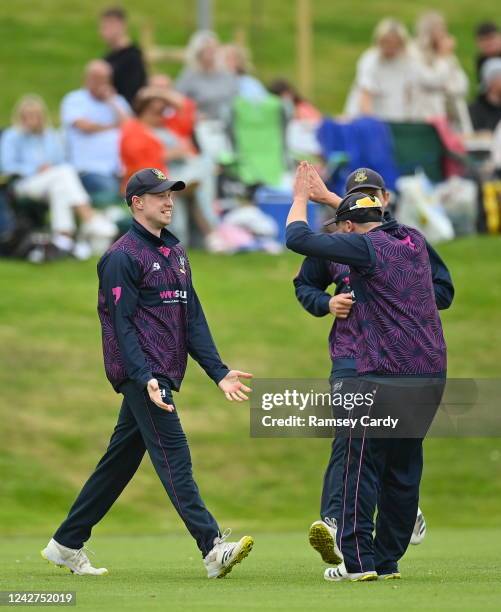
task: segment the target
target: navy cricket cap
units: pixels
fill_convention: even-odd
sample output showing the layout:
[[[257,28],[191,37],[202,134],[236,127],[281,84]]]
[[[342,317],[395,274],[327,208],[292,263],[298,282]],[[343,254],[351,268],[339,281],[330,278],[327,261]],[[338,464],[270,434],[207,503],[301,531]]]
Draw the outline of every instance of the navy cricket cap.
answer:
[[[377,172],[368,168],[359,168],[350,174],[346,180],[345,191],[346,195],[356,191],[361,192],[368,188],[379,189],[385,191],[386,189],[385,183],[383,177]]]
[[[129,179],[126,185],[126,200],[129,207],[132,203],[133,195],[140,196],[146,193],[160,193],[168,190],[177,191],[183,190],[187,185],[182,181],[169,180],[162,171],[155,168],[145,168],[133,174]]]
[[[366,194],[361,192],[355,192],[344,197],[337,209],[335,217],[324,223],[324,226],[329,225],[334,222],[336,223],[348,220],[358,223],[374,222],[382,219],[383,215],[383,205],[379,199],[375,196]]]

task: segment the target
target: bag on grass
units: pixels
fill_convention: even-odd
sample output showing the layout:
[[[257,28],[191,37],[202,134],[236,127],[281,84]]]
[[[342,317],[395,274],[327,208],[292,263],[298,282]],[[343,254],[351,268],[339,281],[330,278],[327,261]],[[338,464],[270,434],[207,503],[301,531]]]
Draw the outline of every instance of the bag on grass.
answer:
[[[453,226],[444,209],[438,201],[432,184],[422,172],[412,176],[400,177],[397,181],[396,185],[399,192],[399,196],[396,215],[399,222],[418,229],[431,244],[454,239],[454,233]]]

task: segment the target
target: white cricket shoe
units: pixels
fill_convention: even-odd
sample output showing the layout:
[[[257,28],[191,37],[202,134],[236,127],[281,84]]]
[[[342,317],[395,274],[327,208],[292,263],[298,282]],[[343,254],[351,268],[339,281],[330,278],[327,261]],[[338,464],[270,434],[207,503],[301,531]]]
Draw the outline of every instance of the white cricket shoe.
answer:
[[[344,562],[342,564],[332,568],[327,568],[324,573],[324,579],[328,581],[340,582],[341,581],[357,582],[378,580],[378,576],[375,571],[371,571],[359,573],[348,573],[345,567]]]
[[[208,578],[222,578],[228,574],[236,564],[240,563],[251,551],[254,543],[253,538],[249,536],[245,536],[237,542],[225,542],[226,538],[231,534],[231,529],[227,529],[222,535],[214,540],[214,546],[204,559],[204,563],[208,574]]]
[[[324,562],[330,564],[337,565],[343,562],[343,556],[336,543],[337,523],[335,519],[331,518],[325,518],[325,521],[320,520],[315,522],[310,526],[309,533],[309,540],[310,544],[321,556]]]
[[[41,550],[41,556],[48,561],[60,567],[66,566],[71,572],[80,575],[107,575],[109,571],[105,568],[94,568],[91,564],[83,548],[77,549],[68,548],[51,539],[45,549]]]
[[[422,543],[425,537],[426,533],[426,524],[424,516],[422,512],[418,506],[417,517],[413,531],[411,537],[410,544],[414,545],[418,545]]]

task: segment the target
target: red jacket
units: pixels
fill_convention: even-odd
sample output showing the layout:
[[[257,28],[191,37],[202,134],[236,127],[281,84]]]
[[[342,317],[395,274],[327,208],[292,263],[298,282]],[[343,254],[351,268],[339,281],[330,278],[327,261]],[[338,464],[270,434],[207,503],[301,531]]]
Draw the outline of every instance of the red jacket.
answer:
[[[120,154],[124,170],[124,176],[122,184],[122,190],[125,191],[125,185],[128,179],[133,173],[146,167],[152,167],[161,170],[164,174],[168,175],[168,169],[166,163],[166,149],[164,145],[151,129],[138,119],[133,118],[128,120],[122,125],[120,143]]]

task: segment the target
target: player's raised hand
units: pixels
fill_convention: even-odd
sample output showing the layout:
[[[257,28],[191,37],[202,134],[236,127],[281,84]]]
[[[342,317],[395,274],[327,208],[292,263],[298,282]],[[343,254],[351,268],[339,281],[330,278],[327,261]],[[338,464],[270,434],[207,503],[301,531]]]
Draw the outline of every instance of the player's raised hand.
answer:
[[[336,209],[341,201],[341,198],[334,193],[329,191],[316,169],[309,163],[307,164],[308,172],[309,194],[309,199],[322,204],[326,204]]]
[[[240,402],[248,399],[248,397],[245,393],[251,392],[251,389],[239,380],[239,378],[251,379],[253,375],[249,373],[243,372],[236,370],[231,370],[218,384],[219,387],[223,392],[228,400],[231,401],[235,400]]]
[[[306,161],[301,161],[296,170],[293,193],[294,191],[294,201],[300,200],[304,202],[308,202],[310,189],[309,187],[308,164]]]
[[[350,312],[353,305],[353,299],[350,293],[341,293],[334,296],[329,300],[329,309],[331,313],[338,318],[342,319],[346,319]]]
[[[171,404],[167,404],[163,402],[159,385],[157,379],[151,378],[147,385],[147,389],[150,399],[154,403],[160,408],[169,412],[175,412],[175,407]]]

